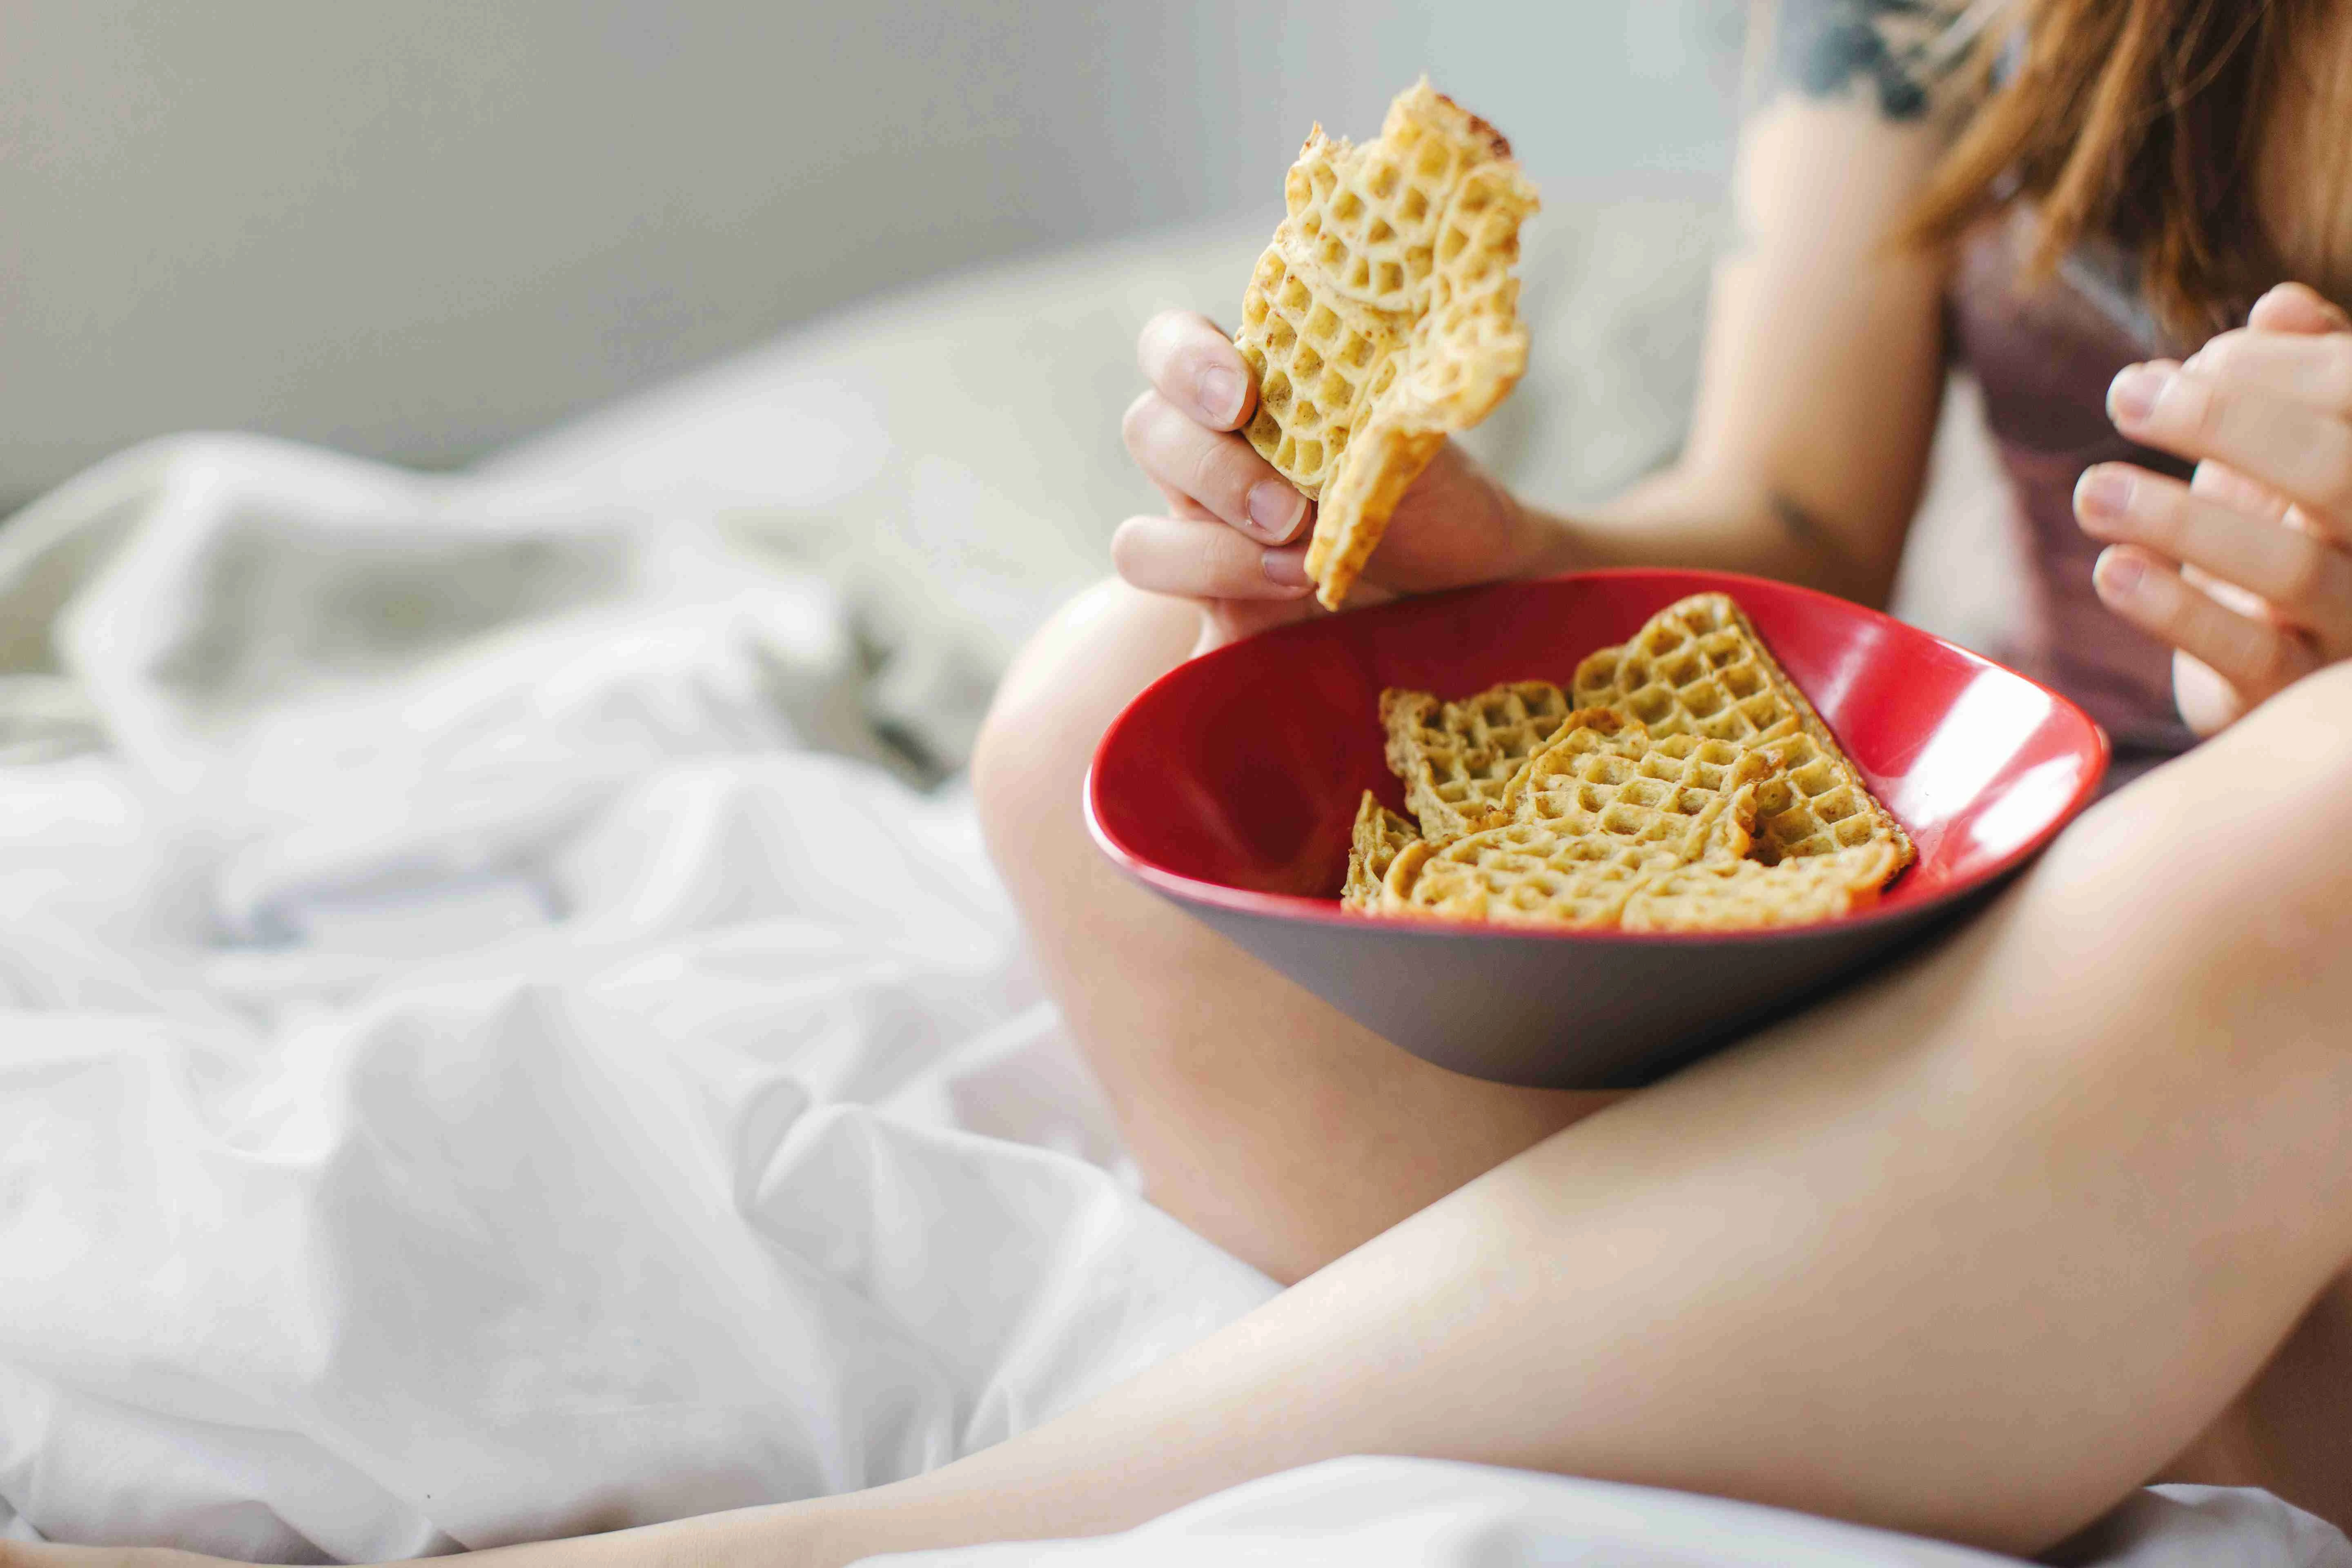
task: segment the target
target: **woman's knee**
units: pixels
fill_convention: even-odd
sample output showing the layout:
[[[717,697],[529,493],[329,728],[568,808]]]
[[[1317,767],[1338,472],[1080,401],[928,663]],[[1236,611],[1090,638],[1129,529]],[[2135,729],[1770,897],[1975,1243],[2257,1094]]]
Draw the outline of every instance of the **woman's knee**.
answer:
[[[1079,832],[1078,791],[1095,746],[1113,718],[1138,691],[1186,656],[1199,634],[1199,611],[1188,603],[1141,594],[1113,579],[1090,587],[1059,610],[1019,654],[1000,687],[975,745],[971,768],[974,792],[984,828],[999,847],[1028,844],[1057,825]]]
[[[2352,670],[2305,681],[2205,745],[2119,794],[2065,834],[1995,922],[2006,932],[1983,967],[1988,1052],[2018,1065],[2000,1037],[2035,1047],[2031,1055],[2087,1099],[2111,1104],[2130,1129],[2189,1128],[2213,1146],[2212,1166],[2250,1185],[2268,1172],[2279,1212],[2303,1200],[2320,1258],[2333,1271],[2352,1242],[2352,1177],[2342,1173],[2342,1107],[2352,1102],[2352,1052],[2343,1025],[2352,1015],[2352,972],[2339,961],[2352,911]]]
[[[2251,984],[2258,973],[2273,998],[2296,997],[2324,1009],[2352,1003],[2352,974],[2335,963],[2352,910],[2352,666],[2340,666],[2299,682],[2215,739],[2105,802],[2060,840],[2049,858],[2055,899],[2118,942],[2168,931],[2188,955]],[[2204,976],[2179,974],[2181,983],[2203,984]]]

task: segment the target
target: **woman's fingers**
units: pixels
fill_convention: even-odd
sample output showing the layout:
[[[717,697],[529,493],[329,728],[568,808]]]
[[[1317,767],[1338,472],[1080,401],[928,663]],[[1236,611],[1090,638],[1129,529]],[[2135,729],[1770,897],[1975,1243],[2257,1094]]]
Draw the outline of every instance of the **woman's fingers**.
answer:
[[[2352,331],[2352,316],[2306,284],[2289,281],[2273,287],[2258,300],[2250,311],[2249,325],[2262,331],[2317,332]]]
[[[2179,481],[2125,464],[2102,464],[2086,470],[2075,489],[2075,510],[2084,531],[2105,542],[2139,545],[2157,555],[2192,566],[2256,595],[2299,626],[2332,631],[2327,640],[2352,653],[2352,557],[2315,534],[2223,503]]]
[[[2176,651],[2173,659],[2173,687],[2176,705],[2191,731],[2202,737],[2217,733],[2244,715],[2250,706],[2237,689],[2208,666],[2186,654]]]
[[[1233,600],[1206,601],[1203,605],[1202,634],[1192,652],[1194,658],[1210,650],[1320,613],[1320,607],[1311,597],[1287,601]]]
[[[2352,414],[2352,331],[2338,331],[2316,335],[2247,329],[2222,333],[2206,342],[2181,365],[2183,372],[2223,385],[2266,391],[2315,410],[2340,417]]]
[[[2138,441],[2197,461],[2189,485],[2121,463],[2088,469],[2075,489],[2075,510],[2086,533],[2109,543],[2093,574],[2101,599],[2126,619],[2175,647],[2174,691],[2183,717],[2199,733],[2210,733],[2326,661],[2352,655],[2352,317],[2305,285],[2273,288],[2253,306],[2247,330],[2220,333],[2182,363],[2157,361],[2126,368],[2109,387],[2108,410],[2119,430]]]
[[[1130,518],[1113,536],[1113,559],[1123,579],[1147,591],[1211,602],[1204,635],[1212,645],[1303,614],[1311,585],[1304,570],[1305,547],[1293,544],[1312,524],[1308,500],[1234,433],[1254,407],[1255,389],[1246,363],[1219,328],[1197,313],[1169,311],[1152,319],[1139,339],[1139,360],[1152,387],[1128,408],[1121,429],[1129,452],[1170,504],[1171,516]]]
[[[2170,563],[2134,545],[2116,545],[2101,553],[2093,580],[2102,600],[2119,616],[2216,672],[2252,705],[2318,668],[2323,661],[2310,643],[2296,631],[2231,611],[2187,583]]]
[[[1130,455],[1164,494],[1186,496],[1264,544],[1286,544],[1306,529],[1309,513],[1307,500],[1239,437],[1205,428],[1156,391],[1142,394],[1127,411],[1121,430]]]
[[[1251,542],[1220,521],[1149,516],[1130,518],[1113,535],[1112,558],[1120,576],[1139,589],[1172,595],[1205,599],[1297,599],[1312,589],[1304,567],[1305,547],[1269,548]]]
[[[2199,463],[2192,474],[2189,489],[2198,496],[2273,523],[2291,526],[2290,516],[2294,513],[2294,504],[2287,498],[2219,462],[2209,459]]]
[[[1166,401],[1202,426],[1217,430],[1236,429],[1249,418],[1256,392],[1249,368],[1231,341],[1213,321],[1195,312],[1163,311],[1147,323],[1139,339],[1139,363],[1149,383]]]
[[[2136,441],[2192,459],[2215,459],[2256,481],[2271,486],[2317,514],[2318,521],[2339,525],[2352,516],[2352,419],[2319,411],[2270,390],[2239,383],[2224,384],[2161,361],[2129,367],[2117,376],[2109,390],[2109,413],[2119,429]]]

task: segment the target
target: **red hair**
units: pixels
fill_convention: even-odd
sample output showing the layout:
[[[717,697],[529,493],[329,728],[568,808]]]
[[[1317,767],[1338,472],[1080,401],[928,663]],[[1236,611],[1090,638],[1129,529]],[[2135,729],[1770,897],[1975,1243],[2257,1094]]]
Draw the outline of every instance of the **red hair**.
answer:
[[[2200,336],[2238,322],[2255,296],[2284,275],[2281,258],[2256,208],[2256,170],[2267,119],[2294,46],[2313,40],[2326,0],[2022,0],[2022,30],[1988,29],[1963,79],[1980,99],[1964,131],[1930,181],[1906,226],[1906,238],[1947,242],[1982,216],[2023,197],[2036,203],[2042,228],[2029,276],[2045,278],[2085,236],[2110,235],[2139,256],[2144,294],[2160,322],[2185,336]]]

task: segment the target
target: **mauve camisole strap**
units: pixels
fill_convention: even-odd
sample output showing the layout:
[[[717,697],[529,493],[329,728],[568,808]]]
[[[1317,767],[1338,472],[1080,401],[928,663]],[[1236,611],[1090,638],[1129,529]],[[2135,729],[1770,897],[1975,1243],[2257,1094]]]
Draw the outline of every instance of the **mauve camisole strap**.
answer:
[[[2106,728],[2123,762],[2131,754],[2172,754],[2194,743],[2171,699],[2170,649],[2126,623],[2098,602],[2090,575],[2100,548],[2074,522],[2071,496],[2081,472],[2094,463],[2124,459],[2185,479],[2189,465],[2126,441],[2116,432],[2104,411],[2106,385],[2126,364],[2183,352],[2149,321],[2118,258],[2092,247],[2071,258],[2053,283],[2024,292],[2018,288],[2032,237],[2032,215],[2021,205],[1974,229],[1962,242],[1948,302],[1954,351],[1981,387],[1986,417],[2010,485],[2017,531],[2032,571],[2013,621],[2019,629],[2012,645],[1988,652],[2069,695]]]

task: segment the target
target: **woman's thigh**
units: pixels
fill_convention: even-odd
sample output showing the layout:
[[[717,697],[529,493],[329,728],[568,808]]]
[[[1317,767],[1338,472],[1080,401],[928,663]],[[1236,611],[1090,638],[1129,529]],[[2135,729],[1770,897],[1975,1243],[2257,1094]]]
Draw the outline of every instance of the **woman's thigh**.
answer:
[[[1068,605],[1024,651],[1002,689],[975,758],[975,783],[992,854],[1019,906],[1050,990],[1109,1096],[1155,1203],[1282,1281],[1298,1279],[1614,1097],[1502,1087],[1451,1074],[1403,1053],[1192,919],[1125,880],[1092,845],[1080,812],[1081,784],[1097,738],[1133,694],[1191,653],[1201,629],[1196,608],[1108,582]]]

